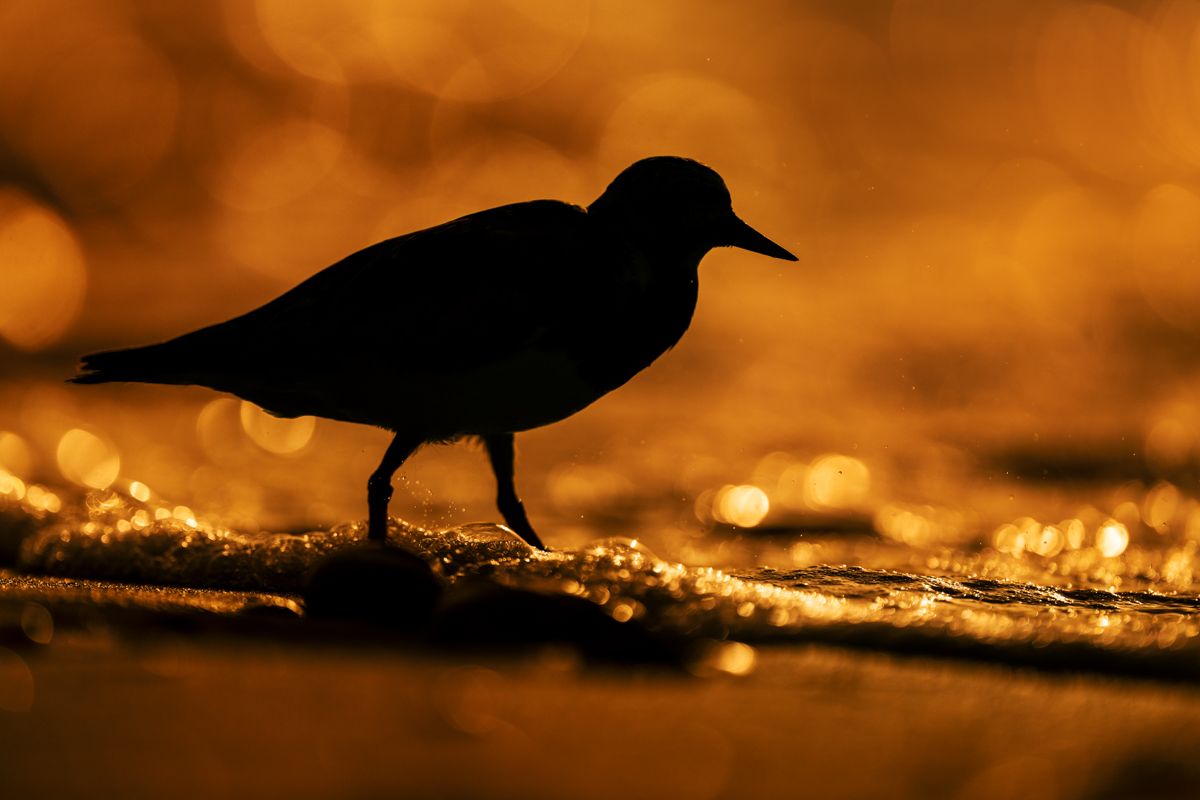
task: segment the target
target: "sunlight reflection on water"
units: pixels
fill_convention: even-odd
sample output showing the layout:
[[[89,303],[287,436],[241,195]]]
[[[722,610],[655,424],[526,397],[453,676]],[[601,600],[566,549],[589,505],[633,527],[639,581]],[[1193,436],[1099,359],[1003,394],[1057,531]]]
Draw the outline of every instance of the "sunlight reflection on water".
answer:
[[[1194,585],[1196,542],[1175,537],[1169,546],[1128,546],[1128,532],[1119,521],[1101,520],[1094,541],[1075,549],[1037,552],[1045,530],[1029,522],[1008,526],[1033,544],[1010,551],[961,543],[955,548],[899,546],[880,538],[859,542],[856,566],[830,564],[795,568],[766,566],[733,572],[666,561],[635,540],[603,539],[578,550],[537,552],[501,526],[479,523],[435,533],[395,522],[391,540],[426,558],[444,580],[452,582],[477,573],[517,588],[589,599],[620,623],[635,620],[654,631],[754,642],[823,640],[951,652],[970,646],[1005,659],[1033,646],[1049,664],[1097,654],[1135,658],[1152,669],[1182,670],[1200,664],[1200,601]],[[57,514],[50,514],[10,489],[0,495],[0,513],[10,528],[15,518],[31,522],[36,531],[21,546],[20,564],[25,571],[94,579],[288,594],[299,590],[320,559],[365,539],[364,525],[356,523],[304,534],[239,533],[195,518],[190,508],[154,506],[117,491],[93,492]],[[730,651],[727,672],[750,668],[742,651]],[[906,559],[917,568],[896,570]]]

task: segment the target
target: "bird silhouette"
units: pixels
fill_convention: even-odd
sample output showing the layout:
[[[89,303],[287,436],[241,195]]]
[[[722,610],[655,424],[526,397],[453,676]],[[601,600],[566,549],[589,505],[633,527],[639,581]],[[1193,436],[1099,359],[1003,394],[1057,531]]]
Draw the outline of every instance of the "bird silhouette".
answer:
[[[589,207],[544,199],[497,207],[369,246],[326,268],[267,304],[236,318],[158,344],[86,355],[73,383],[90,384],[118,381],[204,386],[237,395],[280,417],[311,415],[383,427],[395,435],[368,483],[368,539],[385,542],[393,475],[419,446],[477,436],[485,445],[497,483],[497,506],[508,526],[532,545],[544,549],[514,488],[514,434],[565,419],[626,382],[677,343],[690,324],[697,300],[699,262],[711,248],[731,246],[794,262],[796,257],[749,226],[734,213],[728,188],[716,171],[688,158],[661,156],[641,160],[622,171]]]

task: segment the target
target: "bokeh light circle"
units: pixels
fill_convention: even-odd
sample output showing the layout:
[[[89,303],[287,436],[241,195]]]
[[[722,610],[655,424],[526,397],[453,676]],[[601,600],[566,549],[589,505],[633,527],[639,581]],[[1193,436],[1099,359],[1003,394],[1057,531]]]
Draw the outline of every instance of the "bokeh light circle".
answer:
[[[717,168],[728,182],[739,187],[743,193],[752,189],[738,178],[738,169],[753,168],[759,177],[765,179],[777,168],[777,146],[773,131],[759,104],[734,85],[684,72],[673,72],[650,76],[631,88],[609,117],[601,144],[602,161],[618,170],[643,157],[668,154],[694,158]]]
[[[279,455],[293,455],[304,449],[311,441],[315,428],[316,421],[314,417],[307,416],[291,419],[274,417],[251,403],[243,401],[240,407],[240,418],[244,432],[259,446],[266,451]]]
[[[64,477],[75,483],[95,489],[105,489],[115,481],[120,471],[120,458],[115,446],[93,433],[79,428],[73,428],[65,433],[60,440],[56,452],[57,462]]]
[[[61,216],[21,192],[0,189],[0,262],[4,270],[0,279],[0,337],[21,350],[39,350],[59,340],[78,316],[85,293],[87,278],[83,251],[75,235]]]
[[[261,211],[274,208],[306,194],[337,165],[346,143],[338,132],[319,123],[303,119],[284,119],[254,131],[233,151],[216,178],[215,193],[227,206],[244,211]]]
[[[261,39],[279,60],[298,72],[316,80],[338,83],[371,80],[400,81],[430,94],[459,101],[488,102],[524,94],[554,76],[579,48],[589,28],[591,4],[582,0],[508,0],[483,4],[452,0],[393,3],[380,0],[336,5],[310,0],[256,0],[255,11]],[[237,39],[251,41],[243,31]]]

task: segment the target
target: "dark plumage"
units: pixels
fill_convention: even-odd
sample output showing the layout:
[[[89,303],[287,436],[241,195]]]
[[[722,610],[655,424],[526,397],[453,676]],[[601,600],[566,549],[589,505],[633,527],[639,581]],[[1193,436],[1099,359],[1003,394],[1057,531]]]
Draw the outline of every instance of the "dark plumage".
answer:
[[[76,383],[123,381],[204,386],[238,395],[281,417],[312,415],[379,426],[397,434],[368,485],[370,538],[385,539],[392,475],[418,446],[474,434],[486,443],[498,484],[498,505],[507,523],[532,544],[542,546],[526,517],[513,485],[513,433],[559,421],[625,383],[678,341],[690,323],[697,299],[697,267],[711,247],[735,246],[794,262],[795,257],[736,218],[725,184],[716,172],[687,158],[659,157],[641,160],[623,171],[588,209],[557,201],[541,200],[498,207],[367,247],[322,271],[276,299],[244,315],[156,345],[85,355]]]

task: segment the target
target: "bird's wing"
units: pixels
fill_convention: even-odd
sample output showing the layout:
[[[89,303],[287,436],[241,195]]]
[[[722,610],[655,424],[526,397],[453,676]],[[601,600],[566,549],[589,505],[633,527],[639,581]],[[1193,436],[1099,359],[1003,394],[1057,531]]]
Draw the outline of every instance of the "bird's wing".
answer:
[[[243,384],[271,382],[283,390],[305,391],[346,375],[388,370],[414,376],[437,375],[501,359],[527,348],[554,347],[566,328],[580,326],[579,301],[590,304],[605,257],[582,208],[552,201],[535,201],[496,208],[367,247],[326,269],[271,302],[240,317],[182,336],[165,344],[167,360],[196,378],[192,381],[248,396]]]

